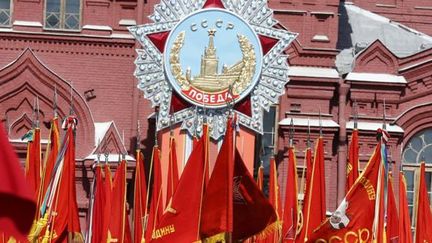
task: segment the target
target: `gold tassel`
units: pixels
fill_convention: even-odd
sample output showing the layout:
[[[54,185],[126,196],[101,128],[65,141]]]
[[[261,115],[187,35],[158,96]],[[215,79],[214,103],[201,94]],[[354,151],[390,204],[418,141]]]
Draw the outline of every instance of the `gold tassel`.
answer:
[[[279,231],[279,233],[282,229],[282,221],[278,220],[273,223],[269,225],[262,231],[256,235],[256,238],[260,240],[264,240],[265,239],[270,235],[277,231]]]
[[[13,237],[9,237],[8,241],[6,242],[9,243],[17,243],[16,239]]]
[[[37,220],[33,220],[33,222],[31,228],[29,232],[29,234],[27,238],[30,242],[32,242],[34,237],[37,223]]]
[[[28,237],[28,240],[31,242],[36,242],[43,228],[47,225],[48,219],[48,213],[45,213],[44,217],[39,219],[36,223],[33,223],[31,232]]]
[[[206,243],[216,243],[220,242],[225,243],[225,232],[221,233],[220,233],[204,239],[203,242]]]
[[[42,239],[41,243],[48,243],[50,240],[51,233],[49,227],[50,226],[48,226],[45,232],[45,234]]]

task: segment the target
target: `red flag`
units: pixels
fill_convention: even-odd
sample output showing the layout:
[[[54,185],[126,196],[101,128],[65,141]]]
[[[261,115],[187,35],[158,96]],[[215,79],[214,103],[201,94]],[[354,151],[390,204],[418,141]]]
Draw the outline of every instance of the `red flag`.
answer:
[[[281,237],[281,219],[282,213],[281,200],[278,180],[276,164],[274,157],[272,157],[269,162],[270,162],[269,188],[269,201],[270,203],[273,207],[276,213],[276,224],[275,226],[277,230],[267,236],[266,239],[267,242],[279,242]]]
[[[358,168],[359,161],[359,157],[358,130],[354,129],[352,133],[351,140],[350,145],[349,143],[348,161],[346,171],[347,175],[346,184],[346,194],[355,182],[359,175]]]
[[[314,230],[313,234],[308,238],[308,242],[372,242],[374,219],[375,219],[376,201],[380,199],[378,197],[379,179],[384,171],[381,160],[381,145],[378,144],[364,171],[356,182],[351,188],[342,202],[332,216],[325,221],[318,229]]]
[[[163,213],[162,192],[162,181],[161,168],[160,155],[160,151],[157,145],[153,149],[152,159],[153,167],[153,175],[154,177],[153,182],[152,195],[150,205],[150,209],[148,217],[147,227],[145,227],[145,236],[146,242],[150,242],[151,238],[152,238],[152,234],[158,224]]]
[[[102,218],[103,239],[102,242],[107,242],[108,236],[108,231],[110,222],[111,208],[111,202],[113,186],[112,183],[112,177],[110,168],[107,162],[104,166],[104,188],[105,196],[104,215],[107,215],[106,216]]]
[[[134,241],[136,243],[140,243],[144,238],[144,219],[147,212],[147,189],[146,178],[144,168],[144,159],[142,154],[140,150],[137,150],[136,161],[135,181],[134,192]]]
[[[399,242],[399,223],[397,207],[393,189],[392,179],[393,180],[391,172],[389,172],[388,180],[387,199],[387,215],[386,234],[388,242],[392,243],[393,242]]]
[[[95,181],[96,185],[94,194],[95,194],[92,216],[92,227],[91,231],[92,233],[91,238],[92,236],[91,242],[96,243],[103,242],[103,238],[104,234],[103,225],[105,215],[104,214],[104,210],[106,198],[105,188],[102,173],[102,169],[99,163],[96,167]]]
[[[223,240],[227,237],[234,241],[247,238],[258,233],[272,233],[275,227],[273,223],[278,219],[272,206],[261,192],[244,164],[239,152],[235,149],[235,155],[233,154],[234,144],[233,140],[234,134],[233,126],[235,123],[230,119],[227,123],[227,127],[225,137],[221,148],[216,160],[216,163],[204,197],[201,221],[201,233],[202,237],[211,237],[208,240],[218,241]]]
[[[1,180],[0,187],[0,208],[2,209],[0,215],[0,229],[6,235],[11,235],[20,240],[25,240],[32,223],[36,210],[36,205],[34,199],[34,193],[31,188],[26,182],[23,172],[20,166],[18,158],[9,142],[6,132],[4,130],[3,125],[0,121],[0,176]]]
[[[324,162],[324,151],[323,138],[319,137],[316,144],[315,151],[314,161],[312,167],[310,177],[310,181],[307,181],[307,199],[304,203],[304,210],[305,212],[303,228],[298,240],[302,242],[306,241],[308,237],[316,227],[318,227],[321,223],[326,217],[325,177]]]
[[[306,180],[304,200],[308,196],[307,194],[309,191],[310,186],[312,179],[312,173],[313,163],[314,165],[312,158],[312,152],[311,148],[307,148],[305,152],[305,157],[306,175]]]
[[[415,242],[419,243],[432,242],[432,232],[431,228],[432,224],[432,214],[429,201],[429,197],[427,189],[427,186],[425,178],[426,174],[425,173],[425,164],[426,163],[422,162],[420,168],[420,176],[419,183],[418,196],[416,202],[417,207],[416,218],[417,216],[416,223]]]
[[[112,191],[111,198],[111,206],[110,221],[108,229],[108,235],[107,242],[117,242],[121,243],[125,242],[131,242],[131,237],[129,229],[127,226],[128,222],[127,212],[126,205],[126,176],[127,168],[126,161],[122,160],[119,165],[115,174]]]
[[[309,195],[308,193],[310,189],[311,180],[313,163],[312,160],[312,153],[311,148],[308,147],[305,152],[304,165],[305,166],[304,170],[306,170],[306,176],[303,170],[303,180],[305,181],[305,185],[300,189],[303,190],[303,204],[301,205],[302,219],[300,224],[299,225],[299,232],[297,232],[296,242],[302,243],[304,242],[305,234],[304,220],[308,218],[308,214],[309,210],[307,210],[307,203],[309,200]]]
[[[76,196],[75,171],[75,151],[74,130],[76,126],[76,118],[72,117],[69,117],[64,121],[67,129],[66,136],[67,136],[66,143],[66,149],[63,160],[62,172],[57,191],[56,200],[53,205],[52,214],[54,218],[52,221],[52,227],[54,234],[54,239],[56,242],[62,239],[68,238],[79,242],[83,241],[80,228]]]
[[[57,157],[59,149],[60,140],[59,129],[58,118],[56,117],[55,116],[51,122],[49,146],[47,146],[47,150],[45,156],[45,160],[43,172],[43,187],[41,193],[42,199],[45,195],[48,187],[52,176],[54,167]]]
[[[153,234],[153,238],[152,242],[183,242],[187,243],[199,241],[200,239],[199,233],[201,206],[203,196],[205,175],[207,165],[205,162],[208,155],[206,148],[207,133],[205,133],[198,141],[192,152],[184,169],[176,190],[165,211],[156,229]],[[207,130],[207,126],[204,124],[204,130]]]
[[[269,200],[276,212],[279,221],[282,214],[281,202],[279,185],[278,180],[278,175],[276,166],[276,162],[274,158],[273,156],[270,160],[270,171],[269,192]]]
[[[206,192],[203,200],[201,222],[201,234],[203,238],[211,237],[217,235],[233,232],[233,186],[234,164],[234,158],[233,123],[232,119],[229,119],[227,123],[226,132],[220,151],[217,157],[211,177],[207,185]]]
[[[178,172],[178,168],[176,152],[176,145],[174,137],[170,137],[169,156],[168,174],[167,185],[166,205],[168,205],[170,200],[174,193],[178,183],[179,177]]]
[[[41,159],[40,132],[40,128],[33,128],[33,135],[32,140],[28,142],[27,151],[27,155],[25,167],[26,175],[26,179],[28,183],[32,189],[35,193],[34,197],[37,202],[39,201],[38,196],[41,177]]]
[[[299,211],[298,207],[297,190],[297,166],[294,147],[289,147],[288,152],[289,159],[288,164],[287,179],[286,186],[285,201],[283,217],[283,223],[282,234],[284,242],[295,242],[298,223],[298,217]]]
[[[233,184],[233,228],[232,239],[233,241],[247,238],[258,233],[258,238],[262,238],[269,234],[274,234],[272,233],[279,229],[279,224],[277,221],[277,216],[274,209],[270,203],[259,189],[256,184],[245,165],[239,152],[236,148],[235,153],[235,162]]]
[[[399,174],[399,242],[408,243],[412,243],[411,223],[409,210],[408,207],[406,187],[406,183],[404,175],[402,171],[400,171]]]
[[[376,204],[375,213],[375,219],[373,231],[373,242],[376,243],[387,242],[387,240],[385,228],[385,197],[384,199],[385,188],[384,181],[385,183],[384,172],[385,174],[384,167],[384,163],[383,162],[381,168],[380,166],[378,185]],[[382,156],[383,160],[385,158],[382,153]],[[381,146],[385,146],[384,144]]]
[[[208,165],[204,167],[207,169],[206,170],[205,175],[205,185],[204,189],[206,188],[209,182],[210,174],[209,157],[208,155],[205,162]],[[209,142],[208,129],[203,129],[203,133],[201,137],[207,138],[207,140],[203,142],[206,144],[204,146],[206,151],[209,151]],[[194,147],[198,144],[199,140],[195,136],[192,142],[193,142],[193,147]]]

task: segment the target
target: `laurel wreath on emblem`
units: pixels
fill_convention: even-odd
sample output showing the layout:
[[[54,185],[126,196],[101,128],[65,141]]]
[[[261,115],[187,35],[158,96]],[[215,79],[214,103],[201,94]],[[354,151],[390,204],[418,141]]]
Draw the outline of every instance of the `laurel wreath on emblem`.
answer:
[[[139,81],[138,86],[144,93],[144,97],[151,101],[153,106],[159,106],[156,128],[160,130],[176,123],[182,123],[181,128],[193,135],[202,134],[202,123],[206,120],[210,129],[210,135],[215,141],[225,134],[225,126],[230,107],[214,108],[195,106],[185,108],[172,112],[171,103],[173,88],[166,79],[162,52],[158,49],[149,35],[172,31],[178,23],[188,16],[204,8],[207,0],[184,0],[180,1],[162,0],[154,8],[154,12],[150,17],[153,23],[129,27],[130,33],[139,41],[143,48],[137,50],[136,69],[134,74]],[[275,27],[278,22],[274,19],[272,10],[268,8],[266,0],[221,0],[223,9],[236,15],[244,20],[259,37],[269,38],[277,41],[263,54],[261,75],[258,82],[252,89],[249,97],[251,114],[245,115],[241,111],[233,110],[238,114],[238,123],[259,133],[263,133],[263,110],[269,111],[270,106],[279,102],[279,98],[285,91],[285,85],[288,81],[288,72],[287,55],[283,52],[295,38],[297,34]],[[239,94],[247,87],[255,68],[256,54],[245,36],[238,35],[238,41],[243,55],[242,60],[243,64],[239,73],[238,78],[233,84],[233,93]],[[181,68],[179,55],[185,35],[180,33],[173,44],[169,58],[172,74],[184,90],[192,85],[185,72]]]
[[[234,82],[228,83],[214,88],[208,91],[218,91],[227,90],[232,84],[232,94],[237,95],[241,94],[248,86],[250,83],[255,71],[256,60],[255,51],[252,45],[249,41],[246,36],[239,34],[237,36],[239,44],[243,57],[241,61],[238,64],[234,65],[234,69],[239,69],[239,75],[235,78]],[[171,71],[173,75],[180,85],[183,90],[186,90],[195,85],[187,78],[187,77],[182,69],[180,61],[180,53],[182,48],[184,44],[185,36],[185,31],[183,31],[178,34],[172,46],[170,54],[170,61]]]

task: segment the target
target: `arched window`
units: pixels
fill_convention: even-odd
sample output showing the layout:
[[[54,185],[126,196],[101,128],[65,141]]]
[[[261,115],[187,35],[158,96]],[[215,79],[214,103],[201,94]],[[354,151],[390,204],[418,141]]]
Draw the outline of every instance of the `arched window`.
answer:
[[[80,29],[81,4],[81,0],[46,0],[45,13],[45,28],[52,29],[57,29],[76,30]]]
[[[10,26],[11,24],[11,0],[0,0],[0,26]]]
[[[423,161],[426,163],[426,177],[425,177],[430,198],[432,200],[432,191],[431,187],[432,183],[432,128],[428,128],[419,132],[412,137],[408,142],[405,147],[403,151],[402,157],[403,169],[405,174],[407,185],[407,190],[408,204],[410,212],[412,225],[414,226],[415,222],[414,217],[414,213],[416,209],[415,200],[415,192],[418,186],[417,183],[420,163]]]

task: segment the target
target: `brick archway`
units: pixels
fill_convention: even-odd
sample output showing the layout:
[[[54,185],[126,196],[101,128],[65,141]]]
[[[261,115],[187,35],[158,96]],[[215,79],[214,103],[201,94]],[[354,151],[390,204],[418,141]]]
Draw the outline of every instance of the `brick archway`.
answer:
[[[432,127],[432,102],[428,102],[430,103],[425,103],[414,106],[408,109],[396,118],[395,123],[403,128],[405,132],[403,141],[405,145],[410,138],[418,132],[424,129]]]
[[[17,59],[0,70],[0,116],[3,120],[7,119],[10,129],[10,138],[19,144],[19,138],[22,134],[29,126],[29,121],[32,117],[34,98],[39,97],[42,139],[47,138],[49,127],[49,122],[53,115],[53,100],[55,87],[57,90],[57,96],[58,114],[61,119],[69,114],[70,106],[70,84],[65,80],[53,72],[38,59],[33,51],[26,49]],[[77,159],[83,158],[90,154],[92,150],[92,144],[87,141],[94,141],[94,124],[91,112],[87,104],[81,95],[74,89],[72,90],[74,111],[77,116],[79,121],[77,133]]]

